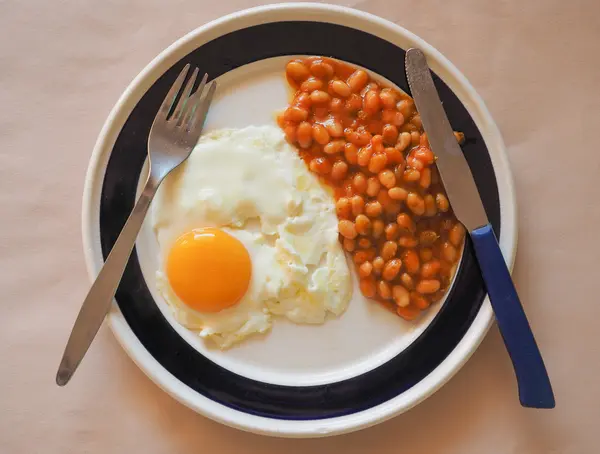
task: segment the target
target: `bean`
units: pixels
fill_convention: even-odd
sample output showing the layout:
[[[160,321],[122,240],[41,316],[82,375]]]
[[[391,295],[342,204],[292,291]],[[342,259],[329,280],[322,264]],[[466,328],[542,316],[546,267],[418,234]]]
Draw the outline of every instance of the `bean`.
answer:
[[[403,132],[399,134],[397,142],[395,148],[396,148],[400,151],[404,151],[409,145],[411,142],[411,136],[409,132]]]
[[[456,139],[459,144],[461,144],[465,141],[465,137],[464,133],[455,131],[454,134]]]
[[[397,306],[401,307],[405,307],[409,305],[410,301],[410,295],[407,289],[400,285],[395,285],[392,290],[393,298]]]
[[[458,253],[457,249],[449,242],[444,242],[442,246],[442,256],[446,261],[450,263],[454,263],[457,259]]]
[[[400,246],[406,248],[413,248],[417,246],[418,244],[418,240],[412,236],[408,235],[402,235],[398,240],[399,247]]]
[[[406,189],[399,187],[393,187],[395,188],[390,188],[388,191],[389,196],[394,200],[400,200],[398,201],[406,200],[407,196],[408,196],[408,192]]]
[[[367,185],[367,181],[365,177],[362,173],[359,172],[354,175],[352,183],[355,190],[357,194],[363,194],[366,190]]]
[[[426,230],[419,233],[419,243],[423,246],[428,246],[432,245],[436,242],[439,237],[439,236],[435,231],[431,230]]]
[[[284,131],[287,141],[293,144],[296,140],[296,126],[289,124],[291,125],[287,125],[284,129]]]
[[[381,118],[383,122],[389,124],[393,125],[397,127],[401,127],[404,123],[405,119],[403,115],[399,111],[386,109],[382,111]]]
[[[290,106],[285,110],[284,115],[284,120],[289,121],[300,123],[308,118],[308,111],[302,107],[296,106]]]
[[[318,143],[322,145],[324,145],[328,143],[330,138],[329,134],[325,128],[325,127],[320,124],[316,123],[312,125],[312,135],[314,140]]]
[[[360,149],[357,156],[357,164],[363,167],[369,166],[368,165],[373,154],[373,150],[371,146],[370,145]]]
[[[347,82],[353,93],[357,93],[361,91],[366,85],[369,79],[368,74],[364,71],[359,69],[352,74],[348,77]]]
[[[358,148],[352,143],[347,142],[344,146],[344,155],[347,162],[351,165],[356,165],[358,161]]]
[[[406,273],[402,273],[400,276],[400,281],[404,287],[410,290],[414,288],[414,282],[413,278],[410,274]]]
[[[421,310],[425,310],[429,307],[431,303],[429,301],[426,297],[417,292],[411,292],[410,295],[410,299],[412,304],[416,307]]]
[[[392,298],[392,289],[390,285],[385,281],[383,280],[379,280],[377,284],[377,293],[380,298],[384,300],[388,300]]]
[[[410,123],[404,123],[400,129],[401,132],[406,132],[410,133],[414,131],[416,131],[416,127],[412,124]],[[411,140],[412,142],[412,139]]]
[[[414,152],[414,157],[423,163],[423,164],[428,165],[432,164],[435,161],[435,157],[433,153],[429,148],[425,147],[418,147]]]
[[[356,265],[360,265],[368,260],[369,260],[369,254],[368,250],[359,250],[354,253],[353,260]]]
[[[430,217],[434,217],[437,213],[437,208],[436,203],[434,198],[432,194],[427,194],[424,199],[425,207],[425,216]]]
[[[387,188],[390,189],[394,187],[396,183],[396,179],[393,171],[389,170],[382,170],[378,175],[379,180],[382,185]]]
[[[344,147],[345,143],[343,139],[339,139],[337,140],[333,140],[328,143],[323,147],[323,151],[327,154],[331,154],[330,155],[338,153],[342,151]]]
[[[358,244],[359,248],[363,249],[367,249],[371,247],[371,240],[365,237],[358,239]]]
[[[302,121],[299,125],[296,132],[296,136],[298,144],[302,148],[308,148],[312,143],[312,127],[310,123],[306,121]]]
[[[369,177],[367,181],[367,186],[366,193],[371,197],[375,197],[378,193],[381,187],[381,185],[376,177]]]
[[[339,219],[349,219],[351,212],[351,208],[352,210],[350,199],[346,197],[340,197],[336,203],[336,213]]]
[[[318,105],[324,104],[328,103],[330,99],[330,95],[326,92],[321,90],[315,90],[311,92],[310,97],[312,103]]]
[[[395,125],[391,124],[386,124],[383,128],[382,133],[383,139],[385,143],[389,145],[392,145],[396,144],[398,137],[399,133],[397,128]]]
[[[294,104],[307,110],[309,109],[311,105],[311,101],[310,96],[309,94],[305,92],[300,92],[296,97],[294,101]]]
[[[329,83],[332,91],[339,96],[343,98],[347,98],[351,94],[351,90],[348,84],[345,82],[341,80],[335,80]]]
[[[450,241],[454,246],[458,247],[461,245],[466,233],[464,226],[460,223],[456,223],[448,233],[448,237]]]
[[[352,221],[348,220],[340,220],[338,223],[338,231],[343,237],[351,240],[357,237],[358,233],[355,225]]]
[[[365,204],[364,199],[359,195],[354,195],[350,200],[352,209],[352,213],[355,217],[363,213],[364,208]]]
[[[360,265],[359,268],[358,272],[360,277],[365,278],[371,275],[373,268],[373,266],[370,261],[366,261]]]
[[[415,114],[411,119],[410,122],[414,125],[419,129],[422,129],[422,123],[421,118],[419,114]]]
[[[386,207],[395,202],[391,199],[386,191],[380,191],[377,195],[377,200],[383,207],[385,211]]]
[[[421,277],[427,279],[434,277],[438,274],[441,268],[441,264],[439,260],[431,260],[431,261],[424,263],[421,269]]]
[[[420,180],[421,176],[420,171],[412,168],[408,168],[404,171],[404,175],[403,177],[404,181],[409,182],[415,182]]]
[[[382,273],[382,277],[388,281],[392,281],[398,274],[402,265],[401,259],[394,258],[387,262],[384,266]]]
[[[375,153],[383,153],[384,151],[383,138],[381,135],[377,134],[372,136],[371,141],[371,145]]]
[[[381,90],[379,96],[382,104],[385,108],[389,109],[393,109],[396,107],[397,97],[393,90],[389,88],[385,88]]]
[[[353,138],[355,140],[349,140],[353,143],[358,146],[365,146],[371,143],[372,135],[362,126],[361,126],[355,130],[356,134]]]
[[[365,206],[365,214],[371,218],[375,218],[381,215],[381,214],[383,210],[382,205],[377,201],[370,201],[372,202],[368,202]]]
[[[337,113],[341,112],[344,108],[344,102],[342,99],[338,98],[332,98],[329,104],[329,108],[332,113]]]
[[[380,108],[380,101],[379,94],[373,90],[369,90],[365,95],[363,99],[363,110],[368,114],[372,115],[378,112]]]
[[[396,105],[396,109],[401,112],[404,117],[407,118],[411,118],[413,114],[414,110],[413,106],[414,104],[412,100],[406,99],[404,99],[399,101]]]
[[[395,240],[398,236],[399,231],[398,224],[394,223],[390,223],[385,227],[385,231],[386,239],[389,240]]]
[[[334,119],[329,119],[324,125],[331,137],[342,137],[344,134],[342,125],[338,121]]]
[[[447,212],[449,209],[449,202],[447,198],[444,194],[440,193],[438,193],[435,198],[436,204],[439,211],[443,212]]]
[[[355,113],[362,108],[362,99],[359,95],[355,94],[351,94],[346,101],[345,106],[346,110],[350,113]]]
[[[384,224],[382,220],[381,219],[377,219],[372,221],[372,236],[376,239],[378,239],[383,235],[384,231]],[[379,203],[377,202],[371,202],[374,203]]]
[[[424,199],[416,193],[412,192],[407,195],[406,203],[407,207],[414,213],[419,216],[424,214],[425,210],[425,206]]]
[[[390,260],[394,257],[395,257],[398,247],[397,243],[393,241],[386,241],[382,247],[381,252],[381,256],[385,261]]]
[[[410,249],[405,251],[402,255],[402,261],[406,269],[409,274],[418,274],[420,267],[420,262],[418,254],[414,250]]]
[[[309,77],[310,73],[307,67],[303,63],[296,61],[290,61],[286,66],[286,73],[293,81],[300,82]]]
[[[318,157],[312,159],[309,164],[309,167],[311,171],[320,175],[326,175],[330,173],[332,169],[332,165],[326,158],[322,157]]]
[[[396,220],[398,227],[404,231],[413,232],[417,229],[413,221],[409,214],[405,213],[401,213],[397,216]]]
[[[405,160],[404,159],[401,152],[397,149],[393,147],[388,147],[384,150],[387,157],[387,158],[388,163],[396,164],[401,163]]]
[[[433,256],[433,252],[432,249],[428,248],[421,248],[419,252],[419,254],[421,261],[426,262],[432,260]]]
[[[397,306],[396,309],[397,314],[404,319],[408,321],[411,321],[416,319],[420,314],[420,310],[417,308],[410,305],[404,307]]]
[[[359,234],[363,235],[367,235],[369,233],[369,229],[371,225],[371,221],[370,220],[367,216],[363,214],[358,214],[360,215],[356,216],[355,223],[356,230]]]
[[[303,92],[310,93],[317,90],[321,90],[323,87],[323,81],[317,78],[313,77],[310,77],[302,83],[299,89]]]
[[[332,167],[331,174],[332,179],[339,181],[343,179],[344,179],[347,174],[348,170],[348,165],[343,161],[336,161],[333,165]]]
[[[353,252],[355,250],[356,246],[355,240],[344,238],[343,241],[343,246],[345,250],[349,252]]]
[[[315,76],[322,79],[328,79],[332,77],[334,73],[334,68],[329,64],[321,60],[316,60],[311,64],[310,68],[310,72]]]
[[[374,272],[375,274],[380,275],[384,267],[385,263],[385,262],[382,257],[378,256],[373,259],[372,263],[374,268]]]
[[[424,134],[421,134],[420,141],[419,145],[426,148],[430,148],[430,145],[427,134],[426,133],[422,133]]]
[[[375,280],[371,275],[370,277],[364,278],[360,280],[360,289],[363,295],[368,298],[373,298],[376,294],[376,285]]]
[[[422,279],[417,285],[416,289],[418,293],[425,294],[429,294],[434,293],[438,291],[440,287],[440,281],[433,279]]]
[[[378,173],[386,167],[387,163],[387,155],[383,152],[375,152],[369,160],[368,169],[371,173]]]
[[[411,153],[407,158],[407,164],[410,168],[415,169],[419,172],[425,168],[425,164],[421,161],[415,158],[413,153]]]
[[[420,142],[420,133],[417,131],[411,131],[411,142],[412,146],[417,146]]]
[[[427,189],[431,184],[431,170],[428,168],[426,168],[421,171],[421,176],[419,182],[419,184],[422,188]]]

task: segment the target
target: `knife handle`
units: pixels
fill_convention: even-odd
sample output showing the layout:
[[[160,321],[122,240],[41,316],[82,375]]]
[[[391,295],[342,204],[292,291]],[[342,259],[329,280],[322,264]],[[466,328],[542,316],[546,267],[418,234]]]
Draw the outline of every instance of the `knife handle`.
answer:
[[[491,226],[488,224],[471,232],[471,236],[475,252],[496,318],[503,339],[513,364],[518,384],[520,402],[524,407],[541,408],[555,408],[555,401],[549,378],[544,363],[500,249],[498,242]]]

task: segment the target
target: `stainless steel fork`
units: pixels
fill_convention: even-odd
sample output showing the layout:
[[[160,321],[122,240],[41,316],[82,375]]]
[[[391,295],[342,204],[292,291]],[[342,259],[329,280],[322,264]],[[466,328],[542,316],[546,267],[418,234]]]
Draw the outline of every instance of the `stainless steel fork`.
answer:
[[[190,68],[189,63],[184,68],[169,91],[156,116],[152,125],[148,140],[149,174],[143,190],[108,257],[84,301],[69,338],[56,377],[56,383],[62,387],[69,381],[89,347],[111,306],[112,300],[122,276],[142,224],[151,202],[160,184],[168,174],[186,160],[199,139],[216,86],[216,82],[212,81],[205,95],[203,95],[208,76],[205,74],[196,92],[191,95],[198,73],[198,68],[194,69],[192,76],[188,80],[172,113],[169,114]]]

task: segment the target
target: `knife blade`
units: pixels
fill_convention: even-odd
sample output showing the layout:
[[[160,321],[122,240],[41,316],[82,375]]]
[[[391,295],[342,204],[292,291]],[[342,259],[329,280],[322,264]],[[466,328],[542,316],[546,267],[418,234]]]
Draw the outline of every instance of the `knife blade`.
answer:
[[[467,161],[457,141],[434,84],[425,55],[421,50],[412,48],[406,52],[405,65],[408,83],[432,150],[436,156],[436,163],[450,202],[456,216],[465,226],[469,232],[475,252],[501,334],[513,364],[518,384],[520,401],[523,406],[537,408],[554,408],[555,402],[551,384],[540,352],[521,304],[495,235],[487,217],[479,192]]]

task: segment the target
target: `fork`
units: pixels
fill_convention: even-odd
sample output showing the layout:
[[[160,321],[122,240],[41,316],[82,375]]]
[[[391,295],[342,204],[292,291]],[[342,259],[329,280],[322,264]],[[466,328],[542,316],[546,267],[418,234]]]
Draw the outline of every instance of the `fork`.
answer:
[[[208,75],[205,74],[197,90],[191,94],[199,71],[196,67],[187,82],[172,113],[169,114],[190,68],[188,63],[183,69],[170,89],[153,122],[148,140],[149,174],[142,192],[82,305],[66,346],[56,377],[56,383],[63,387],[71,378],[89,347],[110,308],[115,293],[123,274],[149,206],[161,183],[168,174],[187,159],[198,140],[202,131],[210,104],[217,86],[216,81],[212,81],[203,98]]]

